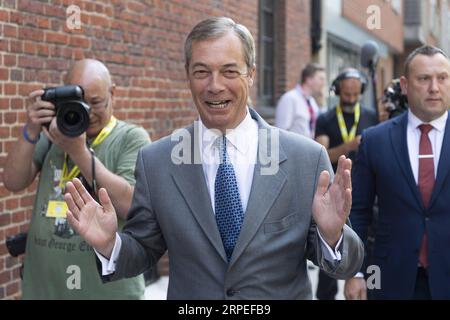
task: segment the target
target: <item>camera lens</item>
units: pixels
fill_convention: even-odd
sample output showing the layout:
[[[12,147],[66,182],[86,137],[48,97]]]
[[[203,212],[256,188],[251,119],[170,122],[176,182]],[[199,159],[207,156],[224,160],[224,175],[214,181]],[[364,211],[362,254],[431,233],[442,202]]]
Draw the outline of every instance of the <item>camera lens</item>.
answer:
[[[80,115],[77,113],[73,111],[69,111],[64,115],[64,119],[65,123],[69,125],[69,126],[73,126],[77,124],[80,120]]]
[[[80,135],[86,131],[89,125],[89,113],[90,107],[83,102],[72,100],[74,101],[65,101],[58,106],[57,116],[57,125],[60,131],[65,135],[71,137],[76,137]]]

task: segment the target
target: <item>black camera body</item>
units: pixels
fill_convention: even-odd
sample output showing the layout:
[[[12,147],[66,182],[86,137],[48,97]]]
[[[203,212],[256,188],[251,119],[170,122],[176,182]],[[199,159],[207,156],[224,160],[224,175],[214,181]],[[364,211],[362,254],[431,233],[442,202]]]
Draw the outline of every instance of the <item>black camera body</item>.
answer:
[[[16,257],[24,253],[25,253],[26,247],[27,237],[27,233],[19,233],[6,239],[6,246],[11,256]]]
[[[89,126],[89,116],[90,108],[84,101],[84,92],[81,86],[75,85],[68,85],[66,86],[53,87],[44,89],[44,93],[41,97],[42,100],[52,102],[55,106],[56,119],[58,128],[64,135],[71,137],[76,137],[84,133]]]
[[[389,113],[389,119],[390,119],[399,115],[406,111],[408,109],[408,105],[407,96],[403,94],[401,88],[399,79],[394,79],[384,90],[382,101],[383,103],[388,105],[387,110]]]

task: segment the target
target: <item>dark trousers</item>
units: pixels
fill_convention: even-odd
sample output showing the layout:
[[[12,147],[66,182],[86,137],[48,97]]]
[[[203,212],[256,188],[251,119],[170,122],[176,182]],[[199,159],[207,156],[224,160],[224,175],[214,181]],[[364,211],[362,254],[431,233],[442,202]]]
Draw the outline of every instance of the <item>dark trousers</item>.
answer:
[[[322,300],[335,300],[335,297],[337,293],[338,288],[337,284],[337,280],[330,277],[324,272],[321,270],[319,270],[319,277],[316,295],[317,299]]]
[[[431,296],[428,281],[428,276],[427,272],[425,268],[419,267],[417,272],[415,288],[413,299],[416,300],[431,300]]]

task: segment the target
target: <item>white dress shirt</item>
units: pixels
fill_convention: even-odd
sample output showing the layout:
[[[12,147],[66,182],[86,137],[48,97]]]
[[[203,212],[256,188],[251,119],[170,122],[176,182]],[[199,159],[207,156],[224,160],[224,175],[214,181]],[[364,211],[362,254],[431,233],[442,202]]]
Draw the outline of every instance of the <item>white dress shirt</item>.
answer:
[[[227,140],[227,157],[233,166],[235,173],[243,211],[245,214],[253,180],[254,168],[257,160],[258,142],[258,124],[252,119],[250,114],[247,109],[246,117],[234,130],[227,130],[225,135]],[[206,128],[200,118],[199,123],[199,129],[198,144],[200,147],[200,153],[205,180],[209,193],[213,211],[215,211],[215,180],[220,161],[220,151],[218,145],[215,141],[223,135],[217,130],[210,130]]]
[[[313,139],[315,133],[311,131],[310,124],[311,117],[306,100],[308,99],[314,112],[316,121],[319,114],[319,108],[315,100],[312,96],[307,97],[299,84],[295,88],[283,94],[278,103],[276,109],[275,126],[282,129],[300,134]]]
[[[234,168],[245,219],[245,214],[252,185],[254,170],[257,158],[258,148],[258,126],[256,121],[252,119],[247,107],[247,114],[243,121],[233,130],[227,130],[225,135],[227,140],[227,155]],[[217,130],[210,130],[206,128],[200,118],[199,123],[199,135],[197,137],[205,180],[209,192],[213,213],[215,209],[215,181],[216,175],[220,161],[220,152],[215,141],[223,135]],[[95,251],[102,265],[102,275],[112,274],[115,270],[116,262],[120,252],[121,244],[120,236],[116,233],[116,241],[110,261]],[[344,236],[342,234],[334,250],[325,242],[319,232],[318,233],[321,241],[323,254],[326,259],[332,262],[341,260],[341,254],[338,249]]]
[[[419,162],[418,157],[421,132],[418,126],[425,123],[414,115],[409,109],[408,112],[407,139],[409,158],[415,181],[418,185],[418,174]],[[432,147],[434,158],[434,166],[435,176],[436,178],[438,166],[444,135],[445,127],[448,116],[448,112],[445,112],[442,116],[428,123],[434,127],[432,128],[428,134]]]

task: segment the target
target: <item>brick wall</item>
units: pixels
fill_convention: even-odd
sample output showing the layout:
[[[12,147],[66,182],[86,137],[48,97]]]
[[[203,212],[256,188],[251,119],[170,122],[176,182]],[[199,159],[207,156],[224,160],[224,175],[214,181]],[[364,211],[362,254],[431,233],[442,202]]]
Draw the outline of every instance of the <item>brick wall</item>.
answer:
[[[187,33],[198,21],[209,16],[226,15],[246,25],[257,40],[258,0],[235,1],[231,0],[189,1],[185,0],[157,0],[144,2],[115,0],[103,1],[80,1],[58,0],[48,2],[25,0],[0,0],[0,240],[0,299],[20,297],[19,269],[22,260],[8,256],[5,244],[5,237],[27,230],[33,203],[36,183],[23,192],[12,194],[3,187],[3,167],[7,153],[18,134],[25,119],[25,98],[29,92],[44,85],[61,85],[65,71],[72,61],[83,58],[97,58],[107,64],[117,85],[115,112],[117,117],[144,126],[155,140],[190,122],[196,115],[185,80],[182,53],[182,45]],[[66,8],[73,3],[81,8],[81,30],[68,30],[66,23]],[[252,99],[256,102],[256,91],[252,90]]]
[[[278,10],[276,20],[276,43],[275,62],[276,66],[275,73],[275,103],[281,95],[292,88],[299,80],[301,71],[305,65],[311,61],[310,22],[310,1],[304,0],[277,0]]]
[[[366,31],[372,34],[388,44],[396,51],[399,53],[403,51],[403,18],[402,13],[396,13],[391,7],[390,1],[378,0],[342,0],[342,16],[348,19]],[[380,7],[381,24],[380,29],[374,29],[372,30],[368,29],[366,24],[369,17],[369,15],[366,11],[369,6],[374,5]]]

